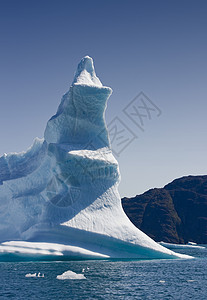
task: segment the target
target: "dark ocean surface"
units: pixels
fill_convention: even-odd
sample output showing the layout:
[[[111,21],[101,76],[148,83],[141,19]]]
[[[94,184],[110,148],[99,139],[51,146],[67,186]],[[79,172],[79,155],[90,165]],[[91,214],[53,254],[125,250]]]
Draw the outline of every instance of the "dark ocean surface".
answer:
[[[134,261],[130,260],[118,261],[111,260],[99,261],[68,261],[60,262],[56,261],[50,262],[0,262],[0,299],[55,299],[140,299],[201,299],[207,299],[207,248],[203,249],[180,249],[175,251],[189,255],[193,255],[196,259],[183,260],[179,259],[169,260],[158,260]],[[86,275],[86,280],[59,280],[55,277],[69,270]],[[39,273],[44,274],[44,277],[34,277],[28,278],[24,276],[29,273]]]

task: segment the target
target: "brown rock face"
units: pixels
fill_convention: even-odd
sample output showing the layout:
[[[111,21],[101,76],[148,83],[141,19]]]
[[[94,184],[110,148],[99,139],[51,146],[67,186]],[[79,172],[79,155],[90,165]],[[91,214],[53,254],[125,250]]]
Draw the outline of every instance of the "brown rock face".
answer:
[[[168,184],[163,188],[155,188],[133,198],[122,198],[122,205],[125,212],[134,225],[143,231],[156,241],[162,241],[172,243],[186,243],[189,241],[193,241],[202,244],[207,244],[207,175],[203,176],[190,176],[179,178]]]

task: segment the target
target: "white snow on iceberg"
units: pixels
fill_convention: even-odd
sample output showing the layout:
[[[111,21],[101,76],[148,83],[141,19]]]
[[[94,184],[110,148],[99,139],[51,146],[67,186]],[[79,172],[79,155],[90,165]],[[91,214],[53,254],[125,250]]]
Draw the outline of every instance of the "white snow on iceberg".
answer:
[[[188,257],[169,250],[158,244],[134,226],[127,217],[122,208],[118,188],[120,179],[119,166],[111,151],[109,138],[104,116],[107,102],[112,90],[102,85],[95,73],[92,59],[87,56],[80,61],[73,83],[69,90],[63,97],[55,115],[48,121],[43,140],[36,139],[32,147],[25,152],[17,154],[10,154],[0,157],[0,243],[0,252],[3,256],[7,254],[36,257],[40,255],[76,258],[139,258],[143,259]]]

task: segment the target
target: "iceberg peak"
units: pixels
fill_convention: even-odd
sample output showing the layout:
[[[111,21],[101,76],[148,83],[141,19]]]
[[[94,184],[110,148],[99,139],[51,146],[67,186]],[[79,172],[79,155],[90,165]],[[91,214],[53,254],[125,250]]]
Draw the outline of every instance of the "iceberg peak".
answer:
[[[96,75],[94,68],[92,57],[86,56],[79,63],[72,85],[67,93],[63,97],[59,106],[56,114],[48,121],[44,136],[47,143],[65,143],[86,145],[92,141],[97,145],[93,147],[97,148],[109,145],[108,135],[104,118],[104,115],[107,101],[112,92],[111,88],[104,86]],[[101,140],[99,136],[100,132],[102,136]]]
[[[92,58],[88,56],[83,57],[78,65],[77,70],[75,75],[74,80],[72,85],[86,85],[91,86],[102,87],[102,83],[101,82],[96,75]]]

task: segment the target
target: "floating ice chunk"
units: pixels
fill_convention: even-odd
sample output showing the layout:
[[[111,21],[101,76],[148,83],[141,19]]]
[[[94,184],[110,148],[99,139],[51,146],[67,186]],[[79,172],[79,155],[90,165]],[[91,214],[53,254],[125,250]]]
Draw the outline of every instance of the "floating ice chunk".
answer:
[[[24,276],[29,278],[32,277],[37,277],[37,273],[32,273],[34,274],[31,273],[29,273]]]
[[[56,275],[58,276],[56,278],[60,280],[73,279],[77,279],[81,280],[82,279],[86,279],[86,277],[82,274],[78,274],[70,270],[67,271],[60,275]]]
[[[197,243],[189,241],[187,244],[188,245],[192,245],[196,246],[197,244]]]
[[[29,273],[24,276],[28,278],[33,277],[42,277],[43,279],[44,275],[45,274],[41,274],[40,271],[37,275],[37,273]]]
[[[196,280],[187,280],[187,282],[194,282]]]
[[[200,246],[194,243],[190,244],[189,243],[187,244],[176,244],[163,242],[159,242],[159,244],[169,249],[181,249],[190,248],[205,249],[205,247],[204,246]]]

